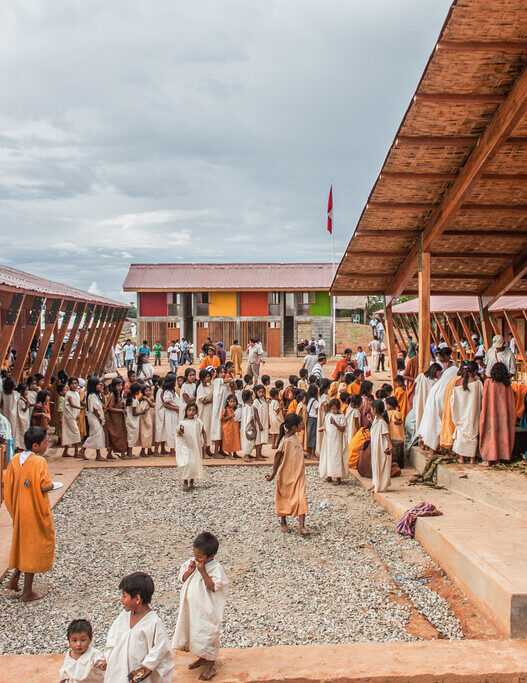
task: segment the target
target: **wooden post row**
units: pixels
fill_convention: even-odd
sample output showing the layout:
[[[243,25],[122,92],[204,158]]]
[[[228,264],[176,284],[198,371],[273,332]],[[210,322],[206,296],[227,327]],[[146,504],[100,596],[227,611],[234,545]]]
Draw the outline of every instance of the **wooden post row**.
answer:
[[[70,376],[74,374],[88,331],[95,307],[95,304],[88,304],[84,318],[83,326],[80,331],[76,346],[72,353],[72,356],[67,361],[65,368],[66,373]]]
[[[423,251],[420,242],[418,260],[418,285],[419,307],[419,372],[422,373],[426,371],[429,366],[430,350],[430,280],[431,258],[430,252]]]
[[[31,368],[31,374],[33,375],[39,372],[41,365],[43,361],[50,341],[55,329],[63,299],[46,299],[45,317],[45,323],[44,330],[39,342],[39,347],[35,359]]]
[[[75,342],[83,317],[86,306],[86,302],[78,302],[75,309],[75,321],[70,331],[69,336],[57,366],[57,370],[65,370]]]
[[[91,324],[87,332],[82,349],[81,350],[74,370],[72,374],[77,377],[82,376],[90,354],[90,350],[96,337],[103,307],[100,305],[96,305],[94,310]]]
[[[67,301],[60,326],[56,331],[53,345],[44,376],[44,390],[48,387],[50,380],[55,368],[69,324],[73,310],[75,305],[75,301]]]
[[[386,339],[392,386],[394,385],[394,381],[397,374],[397,355],[395,345],[395,339],[392,310],[391,307],[386,304],[386,298],[384,298],[384,313],[386,324]]]
[[[99,372],[103,372],[107,362],[110,353],[116,345],[127,317],[128,308],[116,309],[116,320],[114,328],[110,336],[108,344],[102,356],[99,368]]]
[[[25,298],[25,294],[17,293],[13,293],[10,303],[5,322],[0,333],[0,366],[2,366],[5,358],[10,346],[13,334],[21,312],[23,303]]]
[[[12,369],[11,376],[14,381],[17,385],[22,375],[26,362],[29,350],[39,323],[42,310],[45,299],[44,297],[34,296],[20,347],[17,351],[17,358]]]

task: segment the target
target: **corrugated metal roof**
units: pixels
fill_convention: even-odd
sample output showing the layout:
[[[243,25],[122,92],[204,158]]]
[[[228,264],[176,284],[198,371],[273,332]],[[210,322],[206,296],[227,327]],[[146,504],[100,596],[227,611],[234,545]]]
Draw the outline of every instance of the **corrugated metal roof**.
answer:
[[[446,296],[432,295],[430,298],[430,310],[432,313],[449,312],[479,312],[478,296]],[[527,309],[527,296],[503,296],[490,306],[489,310],[494,311],[499,311],[504,310],[511,311]],[[393,313],[418,313],[418,299],[416,298],[393,306]]]
[[[116,301],[46,279],[42,278],[8,266],[0,265],[0,288],[5,287],[47,296],[107,305],[124,308],[126,305],[122,302]]]
[[[215,264],[185,263],[187,264],[132,264],[123,285],[124,291],[149,290],[168,290],[172,291],[187,290],[306,290],[329,290],[334,270],[331,263],[247,263]]]

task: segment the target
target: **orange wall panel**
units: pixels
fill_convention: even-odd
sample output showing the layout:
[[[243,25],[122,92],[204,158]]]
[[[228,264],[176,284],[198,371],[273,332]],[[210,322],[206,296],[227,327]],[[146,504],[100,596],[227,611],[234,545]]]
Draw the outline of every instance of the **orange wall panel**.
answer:
[[[268,292],[240,292],[240,316],[268,316]]]

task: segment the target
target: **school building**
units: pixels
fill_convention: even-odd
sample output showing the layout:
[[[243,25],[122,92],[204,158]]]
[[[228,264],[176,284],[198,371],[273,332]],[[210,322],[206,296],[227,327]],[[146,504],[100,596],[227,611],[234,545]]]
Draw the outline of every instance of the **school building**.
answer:
[[[245,350],[250,338],[260,338],[268,356],[296,355],[298,341],[310,336],[323,335],[329,351],[333,344],[333,298],[328,295],[333,275],[333,265],[326,263],[295,263],[195,264],[132,264],[123,285],[124,291],[137,292],[138,325],[138,339],[160,340],[164,348],[174,339],[184,338],[195,343],[197,351],[208,336],[214,341],[222,340],[227,351],[235,338]],[[363,317],[364,302],[359,302],[363,309],[349,311],[349,315]]]

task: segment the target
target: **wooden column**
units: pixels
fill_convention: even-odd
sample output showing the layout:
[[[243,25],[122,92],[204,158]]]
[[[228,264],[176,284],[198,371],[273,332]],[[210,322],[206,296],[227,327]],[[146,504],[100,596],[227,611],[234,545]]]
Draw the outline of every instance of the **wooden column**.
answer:
[[[418,342],[419,337],[418,328],[418,317],[416,317],[417,324],[417,328],[416,326],[413,319],[413,314],[408,314],[408,321],[410,325],[414,335],[414,339],[417,344]]]
[[[480,326],[480,322],[478,318],[474,312],[471,312],[471,316],[475,326],[475,330],[481,339],[484,339],[482,330]]]
[[[461,313],[457,312],[457,316],[461,324],[466,338],[469,343],[474,354],[476,354],[477,348],[471,334],[470,330],[467,325],[464,317]]]
[[[430,356],[430,280],[431,258],[430,252],[421,250],[421,241],[418,256],[418,288],[419,310],[419,372],[422,373],[428,369]]]
[[[20,293],[13,293],[10,303],[5,322],[0,333],[0,366],[2,366],[11,343],[12,337],[20,315],[26,294]]]
[[[462,348],[460,338],[458,332],[449,315],[445,311],[445,319],[451,330],[453,336],[456,343],[458,352],[463,360],[467,361],[467,355],[464,348]]]
[[[434,319],[440,331],[440,336],[442,337],[449,347],[452,347],[452,342],[446,328],[443,323],[440,319],[438,315],[434,314]]]
[[[63,299],[46,299],[45,318],[45,324],[42,336],[39,342],[39,346],[36,357],[31,368],[31,374],[35,374],[39,372],[40,367],[44,358],[52,335],[53,335]]]
[[[76,374],[82,377],[89,374],[102,332],[108,309],[108,307],[103,306],[99,306],[99,316],[95,315],[94,320],[99,322],[96,327],[93,327],[93,334],[89,335],[90,343],[86,348],[86,352],[83,352],[83,356],[80,360],[79,367]]]
[[[117,321],[114,333],[112,335],[110,341],[109,346],[102,359],[102,363],[100,371],[104,371],[104,368],[110,352],[110,350],[113,350],[117,343],[122,332],[126,319],[128,311],[128,308],[123,308],[118,311],[117,317]]]
[[[42,309],[44,301],[44,297],[34,296],[29,314],[28,319],[20,347],[17,351],[17,358],[13,367],[11,374],[13,380],[17,385],[20,380],[35,333],[39,325]]]
[[[121,309],[113,309],[109,330],[106,335],[105,341],[98,359],[94,372],[96,375],[104,372],[110,352],[114,347],[122,326],[122,313]]]
[[[386,323],[386,339],[387,353],[389,361],[392,386],[394,385],[394,381],[397,374],[397,355],[395,345],[395,341],[392,308],[386,304],[386,299],[384,296],[384,315]]]
[[[396,314],[392,314],[393,320],[398,333],[401,339],[401,345],[400,350],[405,350],[406,352],[408,351],[408,347],[404,337],[404,335],[399,325]]]
[[[76,304],[75,313],[75,321],[70,331],[68,339],[64,348],[64,350],[56,367],[58,371],[59,369],[65,370],[71,353],[73,348],[78,331],[83,318],[84,311],[86,307],[86,302],[80,302]]]
[[[106,339],[106,335],[110,324],[110,320],[112,312],[112,308],[108,306],[103,309],[97,335],[94,342],[87,364],[87,367],[83,370],[86,375],[95,373],[99,357]]]
[[[527,369],[527,359],[525,347],[524,343],[513,320],[512,316],[508,312],[504,310],[503,314],[509,326],[511,332],[514,338],[521,358],[523,363],[524,370]]]
[[[481,328],[482,328],[485,351],[487,352],[491,348],[492,342],[492,329],[488,309],[484,307],[483,302],[481,297],[478,297],[480,317]]]
[[[76,346],[71,358],[68,359],[66,365],[65,370],[69,377],[73,375],[80,357],[82,349],[86,340],[92,318],[94,312],[95,304],[88,304],[85,315],[83,325],[80,331]]]
[[[102,358],[106,356],[107,350],[114,334],[116,322],[116,315],[119,309],[113,308],[109,308],[107,315],[105,327],[102,334],[98,352],[92,364],[92,374],[98,374],[103,362]]]
[[[54,341],[44,377],[44,384],[43,388],[46,389],[49,385],[50,379],[54,371],[57,360],[61,351],[62,344],[64,340],[75,304],[73,301],[67,301],[65,307],[61,323],[54,336]]]

